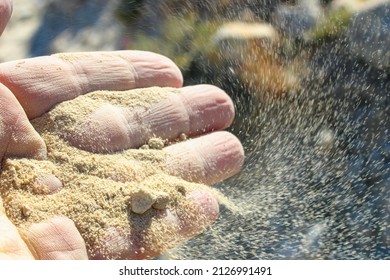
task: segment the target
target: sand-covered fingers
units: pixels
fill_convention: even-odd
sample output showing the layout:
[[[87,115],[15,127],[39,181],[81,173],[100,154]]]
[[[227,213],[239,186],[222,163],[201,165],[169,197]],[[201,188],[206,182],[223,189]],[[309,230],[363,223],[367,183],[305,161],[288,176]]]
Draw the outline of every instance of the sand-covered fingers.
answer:
[[[154,86],[161,86],[180,87],[182,83],[182,76],[178,68],[172,61],[165,57],[154,53],[138,51],[118,51],[114,52],[100,52],[78,53],[58,54],[50,56],[40,57],[9,62],[0,64],[0,81],[13,92],[23,107],[30,119],[39,116],[60,102],[72,99],[80,95],[97,90],[123,90]]]
[[[94,181],[89,181],[81,185],[79,190],[74,189],[44,196],[32,196],[28,193],[17,192],[6,196],[6,202],[5,206],[14,223],[18,224],[23,237],[35,258],[42,259],[83,259],[87,257],[95,259],[137,259],[152,258],[204,231],[206,227],[214,223],[219,213],[218,202],[204,185],[189,184],[179,179],[166,176],[158,177],[145,180],[149,182],[129,186],[123,184],[103,185],[104,180],[95,180],[96,186],[89,186]],[[148,189],[155,198],[151,205],[141,213],[133,211],[135,201],[133,195],[137,194],[136,199],[143,199],[138,195],[137,188],[144,190]],[[169,194],[162,202],[158,197],[162,193]],[[57,216],[59,215],[67,216],[72,220]]]
[[[94,152],[111,152],[131,148],[137,148],[148,143],[149,138],[156,137],[168,142],[176,139],[181,135],[192,137],[227,128],[231,124],[234,117],[234,109],[232,101],[225,92],[218,88],[210,85],[198,85],[175,90],[164,88],[144,89],[140,94],[151,102],[150,107],[146,108],[141,106],[126,106],[124,101],[120,104],[103,104],[77,124],[77,127],[63,126],[66,131],[65,136],[73,145],[82,149]],[[115,95],[121,95],[118,93],[112,93],[112,97],[106,95],[107,101],[111,98],[115,100]],[[136,98],[127,93],[127,99]],[[88,102],[86,106],[92,103]]]
[[[5,28],[11,16],[12,12],[13,4],[11,0],[0,0],[0,35],[1,35]]]
[[[199,189],[191,192],[185,195],[185,200],[181,201],[175,209],[154,210],[153,217],[150,212],[146,215],[135,215],[129,216],[129,222],[133,225],[131,231],[125,231],[120,228],[109,228],[98,246],[95,246],[90,257],[94,259],[151,259],[191,238],[205,230],[205,228],[214,223],[219,214],[219,207],[217,202],[213,195],[206,190]]]
[[[46,150],[45,143],[30,123],[23,109],[9,89],[0,83],[0,160],[6,157],[23,157],[46,158]]]
[[[55,144],[57,134],[72,146],[81,149],[78,154],[83,154],[82,150],[100,154],[123,151],[127,149],[137,149],[145,146],[151,150],[163,148],[168,145],[164,150],[168,154],[167,165],[169,173],[193,182],[199,182],[210,184],[223,180],[237,173],[241,169],[244,158],[243,148],[238,139],[228,132],[217,132],[231,125],[234,115],[234,108],[231,100],[225,92],[211,85],[200,85],[179,89],[154,87],[120,92],[106,91],[93,92],[70,101],[60,104],[54,109],[43,116],[32,122],[38,131],[47,136],[45,142],[54,141],[51,145],[59,147]],[[112,172],[104,172],[103,177],[116,178],[120,181],[127,181],[130,177],[118,178],[125,174],[151,174],[146,173],[129,159],[123,157],[125,162],[113,165],[124,171]],[[89,174],[102,173],[99,164],[110,166],[102,163],[111,156],[107,154],[107,157],[102,157],[87,164],[82,162],[88,156],[82,157],[78,165],[89,170]],[[188,141],[175,143],[183,135],[196,138]],[[62,153],[67,154],[73,153],[68,146]],[[158,165],[162,162],[159,158]]]
[[[198,86],[181,90],[169,88],[150,88],[131,91],[111,92],[101,91],[88,94],[60,104],[46,114],[31,121],[33,125],[45,140],[48,150],[47,160],[18,159],[6,159],[0,174],[0,188],[7,214],[16,225],[39,233],[40,227],[28,227],[32,224],[43,225],[55,216],[64,216],[72,220],[85,242],[88,254],[93,258],[151,258],[200,232],[218,217],[218,205],[209,187],[194,182],[212,183],[225,179],[239,171],[243,160],[243,151],[240,142],[232,135],[226,132],[213,132],[229,125],[234,115],[232,103],[225,93],[211,86]],[[42,252],[57,252],[53,254],[41,253],[40,258],[65,258],[69,255],[60,253],[71,251],[68,247],[53,248],[39,242],[46,239],[38,234],[36,239],[36,247],[47,248]],[[125,137],[123,141],[116,141],[122,137],[117,124],[124,124],[124,131],[133,138]],[[181,142],[176,139],[182,133],[196,137],[191,140]],[[138,133],[128,134],[129,123],[139,127]],[[80,143],[94,143],[91,149],[85,149]],[[133,139],[145,139],[135,146],[131,144]],[[164,150],[165,144],[161,137],[171,141]],[[149,147],[137,148],[146,141]],[[115,153],[95,153],[95,151],[105,152],[116,151]],[[157,145],[158,139],[163,141],[163,145]],[[79,144],[74,139],[82,140]],[[103,125],[106,117],[107,125]],[[131,147],[138,149],[125,149]]]
[[[85,242],[89,256],[93,258],[150,258],[204,230],[206,226],[214,222],[218,214],[218,205],[207,186],[188,182],[165,173],[161,160],[165,159],[165,151],[133,150],[131,154],[122,153],[115,155],[92,154],[69,146],[69,151],[61,147],[64,143],[58,142],[53,147],[49,139],[49,154],[47,158],[55,162],[24,159],[6,159],[0,178],[0,188],[6,212],[14,224],[28,230],[25,234],[27,240],[32,240],[30,246],[37,258],[67,258],[74,251],[60,244],[69,239],[60,239],[62,229],[53,232],[53,240],[41,235],[52,230],[53,225],[46,222],[56,216],[62,216],[70,218]],[[126,172],[126,167],[133,168],[131,164],[127,165],[127,158],[132,156],[134,161],[138,157],[141,177],[134,177],[132,173]],[[119,167],[123,176],[119,179],[111,173]],[[51,244],[46,244],[45,239],[57,244]],[[37,253],[35,248],[40,248],[41,253]],[[55,146],[59,151],[51,151]],[[124,161],[117,160],[124,157]],[[35,228],[34,223],[40,226]],[[79,158],[85,158],[84,162]]]

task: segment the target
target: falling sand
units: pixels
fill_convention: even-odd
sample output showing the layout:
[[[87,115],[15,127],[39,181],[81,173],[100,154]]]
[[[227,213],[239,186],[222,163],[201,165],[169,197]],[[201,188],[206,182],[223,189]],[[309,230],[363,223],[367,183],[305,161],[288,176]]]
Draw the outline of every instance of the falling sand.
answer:
[[[168,93],[177,92],[174,88],[153,88],[116,92],[97,91],[60,104],[43,116],[32,121],[33,125],[46,142],[48,153],[47,160],[17,159],[7,159],[3,161],[0,179],[0,188],[6,213],[16,225],[23,228],[57,215],[71,218],[85,240],[90,257],[121,258],[112,253],[104,244],[110,239],[110,232],[115,232],[126,237],[135,236],[142,239],[142,243],[152,252],[170,248],[181,240],[177,234],[179,225],[166,222],[167,213],[174,213],[178,216],[199,226],[206,224],[205,217],[201,217],[194,207],[186,198],[186,194],[192,190],[209,187],[202,185],[188,182],[168,174],[165,166],[166,154],[163,148],[167,143],[158,138],[152,138],[139,149],[129,149],[113,153],[93,153],[75,147],[68,143],[66,135],[74,133],[84,120],[101,107],[110,104],[127,110],[141,108],[145,110],[155,103],[165,98]],[[98,144],[103,139],[98,139]]]

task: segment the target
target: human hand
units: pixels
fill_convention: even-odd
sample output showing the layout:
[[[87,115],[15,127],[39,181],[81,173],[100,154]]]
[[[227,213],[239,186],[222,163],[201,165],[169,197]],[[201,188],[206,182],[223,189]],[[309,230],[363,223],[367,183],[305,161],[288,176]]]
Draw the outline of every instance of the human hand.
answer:
[[[61,55],[29,59],[0,64],[0,114],[0,143],[8,143],[0,146],[0,158],[9,157],[33,157],[44,160],[46,154],[45,143],[31,125],[29,120],[41,115],[57,104],[95,90],[122,90],[154,86],[182,87],[182,76],[176,66],[166,58],[152,53],[132,51],[77,54],[73,60],[67,60]],[[170,169],[175,175],[191,181],[212,184],[231,176],[240,170],[243,160],[242,146],[234,136],[226,132],[213,132],[229,127],[234,115],[232,102],[224,92],[217,88],[207,85],[181,88],[179,97],[173,95],[153,106],[147,119],[133,127],[132,131],[142,131],[144,126],[150,127],[152,134],[167,139],[174,139],[180,131],[197,138],[166,147]],[[72,221],[64,217],[55,217],[45,222],[33,225],[27,230],[19,232],[0,210],[0,257],[7,258],[74,259],[87,259],[88,255],[83,239]],[[196,210],[207,218],[207,223],[195,226],[184,219],[186,215],[162,218],[161,222],[178,223],[183,230],[177,233],[185,240],[202,231],[206,225],[214,222],[218,215],[218,206],[213,195],[201,190],[188,195],[188,199],[193,201]],[[117,114],[96,116],[98,118],[106,118],[108,123],[115,123],[119,125],[100,129],[110,129],[116,140],[106,145],[91,146],[90,143],[82,143],[74,136],[73,143],[84,149],[99,152],[113,151],[130,148],[137,148],[146,140],[142,134],[127,135],[122,129],[129,123],[117,123]],[[144,247],[142,243],[132,240],[122,240],[118,235],[107,241],[105,249],[119,255],[123,258],[135,258],[152,257],[160,254],[159,250],[150,250],[147,246],[141,254],[136,248]],[[133,250],[124,249],[123,243],[131,244]],[[47,184],[57,186],[53,177]],[[92,138],[99,130],[90,132]],[[93,150],[99,146],[103,150]],[[7,1],[0,1],[0,6]]]

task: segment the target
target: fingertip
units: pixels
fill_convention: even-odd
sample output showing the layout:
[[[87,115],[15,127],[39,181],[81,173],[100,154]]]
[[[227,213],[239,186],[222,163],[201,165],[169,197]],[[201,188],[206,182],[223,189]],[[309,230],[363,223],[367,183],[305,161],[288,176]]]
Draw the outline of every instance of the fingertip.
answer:
[[[135,88],[141,88],[154,86],[167,87],[173,87],[177,88],[182,87],[183,83],[183,76],[178,66],[169,58],[165,56],[155,53],[147,51],[128,51],[129,57],[136,73]]]
[[[163,252],[173,247],[183,240],[182,236],[178,234],[179,222],[177,216],[167,209],[162,210],[153,210],[153,219],[149,220],[147,229],[143,225],[148,218],[142,215],[135,214],[130,218],[131,222],[130,230],[118,227],[110,227],[105,230],[105,236],[96,244],[89,244],[89,255],[91,259],[151,259],[157,256]]]
[[[218,139],[225,139],[225,141],[223,145],[226,150],[230,151],[228,158],[230,162],[234,163],[234,166],[229,166],[231,167],[227,168],[232,170],[231,176],[232,176],[241,170],[243,166],[245,157],[245,152],[240,140],[233,134],[229,132],[225,131],[219,131],[221,132],[216,132],[216,134],[220,134]]]
[[[188,207],[181,209],[176,213],[180,224],[180,228],[179,233],[185,241],[199,234],[205,230],[209,226],[213,224],[217,219],[219,215],[219,205],[215,197],[209,191],[201,189],[203,190],[196,190],[189,192],[186,196]]]
[[[235,111],[233,102],[226,92],[220,88],[213,85],[205,84],[190,86],[181,89],[182,93],[181,97],[186,101],[184,103],[190,108],[192,112],[197,112],[197,114],[193,114],[193,120],[190,119],[191,133],[196,135],[200,133],[202,134],[206,131],[213,131],[225,129],[231,125],[235,116]]]
[[[210,185],[221,181],[237,174],[242,168],[244,161],[244,150],[242,145],[237,137],[230,133],[225,131],[218,131],[164,148],[168,155],[167,162],[167,171],[171,174],[192,182],[198,182]]]
[[[10,137],[8,141],[7,150],[4,156],[11,157],[22,157],[33,158],[39,160],[43,160],[47,158],[47,148],[45,142],[28,121],[27,117],[21,116],[20,119],[23,119],[15,125],[10,127],[12,129],[9,133]]]
[[[210,225],[215,222],[219,215],[219,205],[216,198],[214,196],[211,192],[204,190],[196,190],[187,194],[187,196],[186,196],[188,200],[194,203],[198,206],[199,213],[197,213],[201,216],[205,217],[206,221],[208,221]]]
[[[105,229],[105,233],[104,237],[100,239],[98,243],[92,244],[87,244],[89,259],[97,260],[118,259],[135,259],[135,254],[136,248],[134,244],[134,240],[131,240],[130,232],[126,232],[125,230],[119,228],[113,227],[109,227]]]

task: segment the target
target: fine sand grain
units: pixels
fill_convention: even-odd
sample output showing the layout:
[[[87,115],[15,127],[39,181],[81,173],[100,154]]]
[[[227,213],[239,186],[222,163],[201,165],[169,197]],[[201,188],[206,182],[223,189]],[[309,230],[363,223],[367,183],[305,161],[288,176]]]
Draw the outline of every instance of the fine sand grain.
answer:
[[[33,125],[46,142],[48,153],[48,160],[16,159],[3,160],[0,178],[0,188],[5,210],[10,219],[21,228],[27,227],[32,223],[40,222],[57,215],[68,217],[73,220],[85,241],[90,255],[100,255],[111,258],[122,257],[113,255],[107,243],[110,238],[110,233],[115,232],[124,237],[137,236],[150,251],[170,248],[180,240],[177,234],[180,225],[167,222],[167,213],[172,213],[198,225],[206,224],[205,220],[185,198],[187,193],[192,190],[207,187],[203,185],[188,182],[168,174],[164,168],[166,155],[163,149],[167,142],[157,138],[152,138],[139,149],[129,149],[113,153],[94,153],[82,150],[70,145],[63,135],[76,130],[80,123],[98,109],[108,104],[129,109],[141,108],[146,109],[163,98],[169,93],[176,92],[175,88],[154,88],[116,92],[97,91],[60,104],[45,115],[32,121]],[[185,140],[182,134],[177,141]]]

